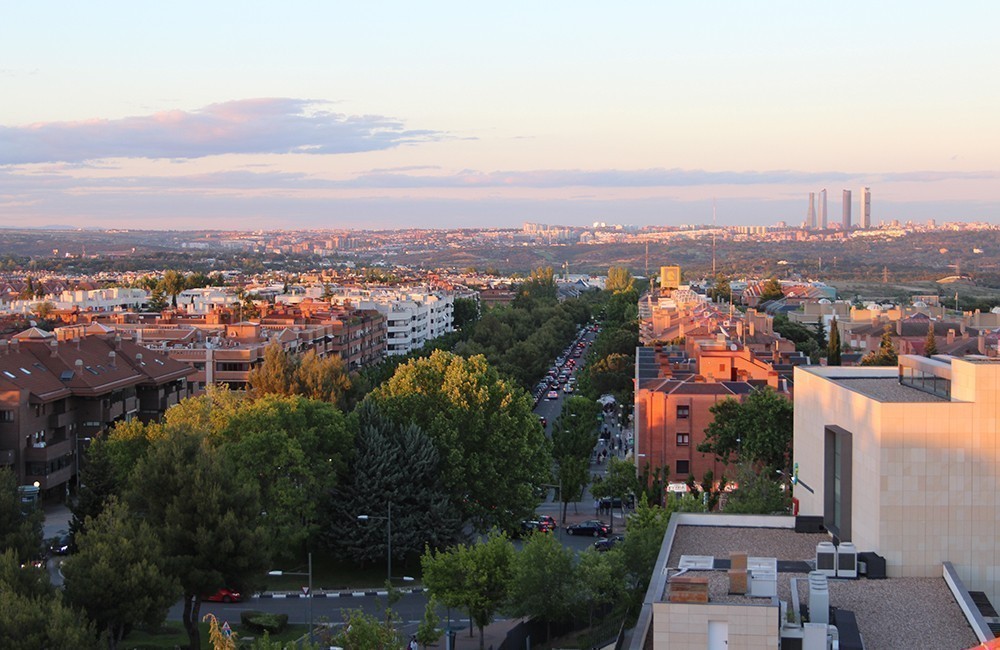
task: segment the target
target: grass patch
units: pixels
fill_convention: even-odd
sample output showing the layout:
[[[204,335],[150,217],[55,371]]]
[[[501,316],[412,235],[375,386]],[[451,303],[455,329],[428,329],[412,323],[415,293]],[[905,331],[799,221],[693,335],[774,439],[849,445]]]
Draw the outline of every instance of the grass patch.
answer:
[[[164,625],[155,630],[144,628],[136,628],[121,642],[120,647],[126,650],[142,650],[164,648],[186,647],[188,639],[182,623],[178,621],[167,621]],[[293,641],[308,633],[308,625],[298,624],[291,624],[279,634],[271,635],[270,640]],[[212,650],[209,641],[209,623],[199,623],[201,646],[202,650]],[[239,638],[257,638],[261,636],[246,629],[230,620],[230,625]]]
[[[356,588],[372,588],[384,586],[386,578],[386,563],[376,563],[361,567],[350,561],[342,561],[324,554],[313,554],[313,585],[315,590],[340,590]],[[297,591],[308,584],[308,575],[293,575],[271,576],[265,574],[261,579],[267,591]],[[396,586],[409,588],[418,585],[421,579],[421,570],[418,562],[414,562],[409,566],[398,566],[394,561],[393,568],[397,579],[393,581]],[[287,564],[274,567],[278,569],[305,573],[307,569],[306,565]],[[398,577],[403,575],[414,577],[416,582],[404,582]]]

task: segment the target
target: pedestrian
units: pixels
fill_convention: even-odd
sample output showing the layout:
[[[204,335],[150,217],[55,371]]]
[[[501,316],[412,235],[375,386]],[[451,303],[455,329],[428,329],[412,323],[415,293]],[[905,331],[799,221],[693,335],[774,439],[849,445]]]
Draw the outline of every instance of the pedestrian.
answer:
[[[408,645],[408,650],[418,650],[418,644],[415,635],[412,635],[410,641]]]
[[[595,516],[598,516],[600,513],[600,509],[599,511],[600,505],[600,501],[596,499],[595,499],[594,503],[595,511]]]

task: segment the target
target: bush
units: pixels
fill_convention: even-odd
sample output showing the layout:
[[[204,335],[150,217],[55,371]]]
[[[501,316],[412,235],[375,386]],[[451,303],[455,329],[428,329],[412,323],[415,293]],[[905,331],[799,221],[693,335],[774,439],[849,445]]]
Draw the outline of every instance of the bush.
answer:
[[[284,630],[288,622],[288,614],[274,614],[250,610],[241,612],[240,618],[242,626],[256,633],[262,633],[277,634]]]

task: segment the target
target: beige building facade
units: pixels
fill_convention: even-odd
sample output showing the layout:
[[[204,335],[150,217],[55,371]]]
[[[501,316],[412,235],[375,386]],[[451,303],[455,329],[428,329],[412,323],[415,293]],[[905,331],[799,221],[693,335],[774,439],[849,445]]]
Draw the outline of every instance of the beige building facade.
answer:
[[[997,429],[1000,422],[1000,362],[994,359],[902,356],[898,368],[799,367],[795,369],[794,457],[798,482],[794,490],[802,515],[822,515],[829,531],[844,541],[851,541],[862,551],[874,551],[885,557],[889,577],[923,577],[940,575],[942,562],[951,562],[969,589],[985,592],[995,604],[1000,601],[1000,547],[995,543],[1000,509],[997,480],[999,454]]]

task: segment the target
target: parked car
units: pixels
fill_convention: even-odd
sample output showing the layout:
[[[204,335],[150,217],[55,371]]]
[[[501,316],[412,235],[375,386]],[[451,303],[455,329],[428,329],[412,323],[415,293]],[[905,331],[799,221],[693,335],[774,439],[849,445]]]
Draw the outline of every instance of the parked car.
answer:
[[[50,555],[68,555],[71,551],[71,539],[68,533],[62,530],[57,536],[51,539],[49,544],[48,551]]]
[[[215,593],[208,595],[203,595],[201,599],[204,601],[230,603],[235,603],[242,602],[243,598],[240,592],[225,587],[218,589]]]
[[[540,530],[544,527],[547,533],[555,530],[557,526],[555,519],[549,515],[538,515],[537,520]]]
[[[617,544],[624,540],[624,535],[620,534],[616,534],[609,537],[595,541],[593,545],[597,552],[606,552],[612,549]]]
[[[589,520],[567,526],[567,533],[570,535],[577,535],[598,537],[599,536],[607,536],[609,531],[608,525],[599,520]]]

